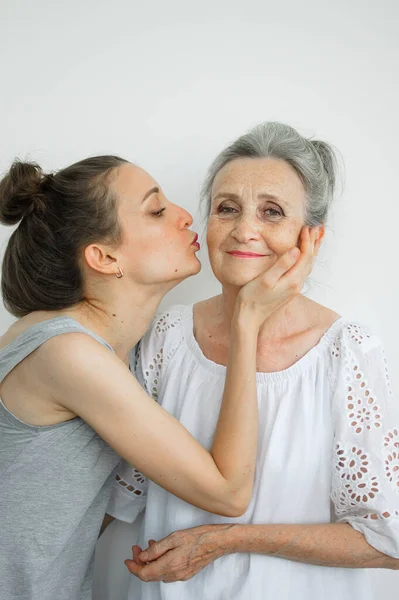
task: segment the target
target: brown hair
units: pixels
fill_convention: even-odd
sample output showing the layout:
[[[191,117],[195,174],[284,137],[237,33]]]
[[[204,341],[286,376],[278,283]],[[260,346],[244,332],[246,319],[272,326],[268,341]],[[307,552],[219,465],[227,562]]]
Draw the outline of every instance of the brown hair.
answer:
[[[0,183],[0,222],[6,225],[13,225],[21,221],[9,239],[2,264],[2,290],[4,305],[14,316],[21,317],[35,310],[55,310],[70,307],[84,299],[83,280],[80,265],[81,250],[89,244],[98,241],[118,244],[121,240],[121,230],[117,213],[116,197],[110,185],[112,171],[128,161],[116,156],[99,156],[83,160],[53,174],[44,174],[38,164],[16,160]]]

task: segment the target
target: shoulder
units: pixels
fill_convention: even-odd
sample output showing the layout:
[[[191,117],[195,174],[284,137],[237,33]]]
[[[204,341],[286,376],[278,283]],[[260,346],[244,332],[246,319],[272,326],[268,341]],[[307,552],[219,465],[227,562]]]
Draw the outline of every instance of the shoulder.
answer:
[[[357,366],[361,366],[370,370],[380,369],[386,362],[384,347],[380,337],[367,326],[358,321],[346,319],[341,317],[339,321],[339,325],[335,332],[330,344],[330,351],[333,362],[333,370],[335,365],[336,370],[349,369],[353,369]]]
[[[192,310],[192,305],[175,305],[158,314],[154,319],[146,335],[147,336],[166,337],[170,331],[174,329],[178,330],[181,322],[190,317]]]
[[[106,346],[87,333],[76,331],[72,331],[56,335],[44,342],[36,351],[37,356],[47,367],[55,372],[69,372],[69,376],[72,368],[75,374],[79,372],[87,373],[93,368],[95,368],[97,362],[109,361],[120,362],[112,351]]]
[[[0,348],[3,348],[14,341],[14,340],[34,326],[47,321],[51,321],[54,317],[54,314],[46,311],[36,311],[29,314],[16,320],[10,325],[8,329],[0,338]]]
[[[349,353],[366,356],[371,352],[376,349],[383,351],[383,345],[380,337],[376,334],[367,326],[358,321],[346,319],[342,317],[339,320],[339,326],[332,344],[332,353],[336,358],[344,356]]]
[[[144,336],[133,350],[131,357],[131,369],[139,382],[156,401],[158,401],[158,392],[160,383],[170,359],[174,356],[184,337],[185,322],[192,317],[192,306],[188,305],[175,305],[157,315],[154,319],[150,327]]]
[[[333,387],[340,395],[350,391],[348,398],[351,399],[351,394],[355,390],[359,403],[362,397],[370,403],[372,398],[371,388],[383,390],[383,395],[389,398],[392,394],[390,380],[384,346],[379,336],[372,332],[370,328],[357,321],[342,319],[339,329],[330,346],[333,364],[331,369]]]
[[[192,318],[192,305],[175,305],[156,315],[151,325],[135,349],[135,362],[136,366],[141,361],[147,365],[152,364],[162,364],[169,360],[180,343],[184,335],[184,329],[186,321]]]
[[[117,389],[125,389],[131,375],[123,362],[106,346],[91,336],[83,332],[69,332],[64,334],[55,336],[45,342],[32,354],[33,362],[29,367],[34,370],[35,376],[45,383],[55,402],[87,420],[83,415],[79,404],[84,398],[84,405],[99,402],[102,396],[108,401]]]

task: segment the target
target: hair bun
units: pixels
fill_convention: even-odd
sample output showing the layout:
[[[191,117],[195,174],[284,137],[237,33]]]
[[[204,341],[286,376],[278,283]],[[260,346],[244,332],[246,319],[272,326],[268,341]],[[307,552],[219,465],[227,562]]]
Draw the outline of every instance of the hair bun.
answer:
[[[6,225],[13,225],[19,222],[22,218],[31,213],[37,204],[40,203],[41,197],[40,189],[44,174],[42,170],[38,164],[33,162],[24,162],[17,160],[13,162],[10,169],[0,182],[0,222]]]
[[[317,140],[310,140],[313,147],[321,161],[323,168],[326,173],[331,196],[333,195],[337,184],[337,173],[338,169],[337,158],[335,153],[331,145],[323,141]]]

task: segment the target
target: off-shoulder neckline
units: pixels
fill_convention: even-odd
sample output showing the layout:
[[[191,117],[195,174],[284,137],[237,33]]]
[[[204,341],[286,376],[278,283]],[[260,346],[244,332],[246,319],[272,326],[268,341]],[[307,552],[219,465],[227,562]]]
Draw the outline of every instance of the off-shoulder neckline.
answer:
[[[339,332],[343,327],[346,322],[345,318],[340,315],[331,325],[322,336],[317,344],[310,349],[307,353],[292,365],[284,370],[272,372],[257,372],[256,377],[258,383],[282,382],[288,379],[297,377],[298,375],[317,362],[318,358],[326,352],[330,345],[336,338]],[[184,338],[187,346],[191,353],[199,364],[209,371],[217,375],[223,375],[226,371],[226,367],[207,358],[203,353],[194,335],[194,304],[183,307],[182,321],[181,323],[184,333]]]

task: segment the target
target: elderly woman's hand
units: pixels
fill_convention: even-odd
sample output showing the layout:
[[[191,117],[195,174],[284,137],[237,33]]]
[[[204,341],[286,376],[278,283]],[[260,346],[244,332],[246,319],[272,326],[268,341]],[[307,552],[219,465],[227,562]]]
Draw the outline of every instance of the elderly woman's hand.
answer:
[[[278,261],[269,269],[248,283],[240,290],[237,300],[237,309],[249,309],[259,325],[277,309],[290,301],[301,292],[304,283],[311,272],[314,259],[317,254],[320,244],[317,230],[303,226],[300,237],[300,248],[294,247],[280,257]]]
[[[151,540],[148,547],[143,553],[139,546],[133,546],[133,560],[126,560],[125,563],[130,572],[145,582],[154,581],[162,581],[166,583],[178,581],[186,581],[190,579],[206,566],[224,554],[228,553],[227,536],[223,535],[232,527],[228,525],[205,525],[175,532],[158,542]],[[226,538],[226,545],[222,542]]]

